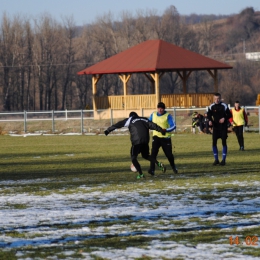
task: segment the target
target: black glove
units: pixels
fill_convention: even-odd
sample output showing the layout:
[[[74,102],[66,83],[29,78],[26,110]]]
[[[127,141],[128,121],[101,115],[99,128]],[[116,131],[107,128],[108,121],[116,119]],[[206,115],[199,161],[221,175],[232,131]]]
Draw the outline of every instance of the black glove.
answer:
[[[247,124],[249,123],[245,122],[245,126],[249,125]]]
[[[161,135],[165,135],[166,133],[166,129],[162,129],[161,133],[163,134]]]
[[[110,131],[106,130],[104,132],[106,136],[110,133],[108,132]]]

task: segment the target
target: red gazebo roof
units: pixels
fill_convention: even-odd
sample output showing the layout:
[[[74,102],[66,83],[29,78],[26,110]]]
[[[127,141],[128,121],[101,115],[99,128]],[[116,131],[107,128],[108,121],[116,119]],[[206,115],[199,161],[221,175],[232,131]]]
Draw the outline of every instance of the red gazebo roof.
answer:
[[[162,40],[149,40],[132,47],[107,59],[104,60],[77,73],[78,75],[91,74],[109,74],[132,73],[167,71],[190,70],[224,69],[232,69],[232,67],[226,64],[204,56],[199,54],[182,48]]]

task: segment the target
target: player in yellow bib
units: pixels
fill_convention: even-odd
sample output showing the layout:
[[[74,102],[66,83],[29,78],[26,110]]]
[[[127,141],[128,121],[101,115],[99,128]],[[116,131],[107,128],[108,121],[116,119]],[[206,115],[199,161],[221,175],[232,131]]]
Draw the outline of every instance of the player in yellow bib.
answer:
[[[236,134],[236,135],[238,142],[240,148],[239,149],[240,151],[244,151],[244,144],[243,129],[244,125],[246,126],[248,122],[248,118],[244,109],[245,108],[241,108],[240,105],[239,101],[235,101],[234,108],[231,109],[232,119],[231,117],[230,121],[233,126],[233,129]]]
[[[171,132],[176,129],[176,125],[172,115],[165,111],[165,105],[163,102],[159,102],[157,106],[157,112],[152,113],[150,116],[149,120],[155,123],[161,127],[161,128],[166,129],[166,133],[167,134],[163,135],[159,132],[154,130],[153,133],[153,139],[152,144],[151,155],[155,160],[157,156],[160,148],[161,146],[173,170],[173,172],[177,174],[178,172],[176,165],[175,166],[174,156],[172,152]],[[149,174],[154,175],[155,168],[155,164],[151,163],[150,165],[150,169],[148,171]]]

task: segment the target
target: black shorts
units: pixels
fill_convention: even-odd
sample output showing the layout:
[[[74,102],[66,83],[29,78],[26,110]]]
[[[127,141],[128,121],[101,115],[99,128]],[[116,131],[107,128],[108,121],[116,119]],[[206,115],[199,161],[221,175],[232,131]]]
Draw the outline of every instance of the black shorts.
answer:
[[[226,141],[228,136],[227,133],[227,128],[221,129],[222,130],[216,129],[214,127],[212,137],[212,142],[213,146],[216,146],[217,144],[217,140],[220,138],[222,141],[222,145],[225,146],[227,145]]]
[[[213,132],[213,139],[220,139],[218,138],[223,139],[227,139],[228,135],[227,134],[227,129],[217,130],[219,129],[214,129]]]
[[[131,150],[130,152],[131,156],[136,156],[137,158],[138,154],[140,154],[141,153],[143,157],[147,157],[149,154],[149,146],[146,142],[145,144],[142,144],[132,145]]]

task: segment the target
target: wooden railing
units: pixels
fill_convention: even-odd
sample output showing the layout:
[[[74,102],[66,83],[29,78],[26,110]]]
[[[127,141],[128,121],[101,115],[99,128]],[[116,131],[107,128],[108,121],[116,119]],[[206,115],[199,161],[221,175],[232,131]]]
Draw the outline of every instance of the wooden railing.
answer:
[[[95,100],[97,109],[105,109],[109,108],[114,109],[130,109],[151,108],[155,108],[154,104],[156,104],[156,95],[152,94],[154,95],[127,95],[126,98],[126,102],[124,96],[115,96],[95,97]]]
[[[213,101],[213,94],[211,93],[196,93],[192,94],[167,94],[161,95],[161,101],[165,103],[167,107],[182,107],[186,108],[193,107],[205,107],[210,105]]]
[[[154,109],[157,104],[156,97],[155,93],[150,95],[127,95],[125,100],[124,96],[120,95],[121,96],[111,96],[95,97],[96,108],[99,109],[109,109],[107,108],[116,109],[132,109],[149,108]],[[164,102],[167,107],[205,107],[210,105],[213,101],[213,93],[196,93],[194,94],[165,94],[161,95],[160,101]]]

